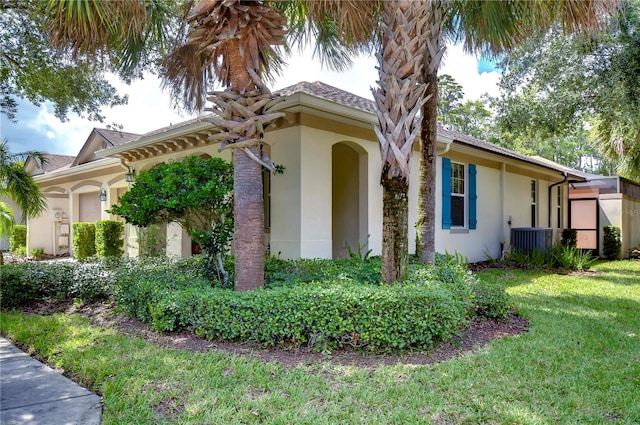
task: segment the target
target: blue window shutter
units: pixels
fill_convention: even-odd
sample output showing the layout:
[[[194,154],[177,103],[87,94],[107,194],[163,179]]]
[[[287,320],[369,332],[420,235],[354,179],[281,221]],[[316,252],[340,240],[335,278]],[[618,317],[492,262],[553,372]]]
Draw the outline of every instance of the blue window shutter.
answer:
[[[450,229],[451,227],[451,160],[447,158],[442,158],[442,229]]]
[[[469,201],[468,205],[469,215],[469,229],[476,229],[477,225],[477,202],[476,175],[477,173],[475,164],[469,164],[468,190],[469,194]]]

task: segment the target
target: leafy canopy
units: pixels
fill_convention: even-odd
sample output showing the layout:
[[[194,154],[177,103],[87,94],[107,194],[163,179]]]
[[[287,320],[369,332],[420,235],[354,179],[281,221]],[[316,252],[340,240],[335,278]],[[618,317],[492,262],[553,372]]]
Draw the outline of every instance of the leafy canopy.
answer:
[[[121,205],[112,205],[110,212],[124,218],[126,222],[137,226],[144,227],[154,224],[174,222],[180,224],[195,241],[204,249],[215,255],[226,251],[233,231],[233,169],[231,164],[219,158],[206,159],[195,156],[189,156],[180,161],[171,163],[162,163],[147,171],[140,172],[136,177],[136,181],[128,192],[119,199]]]

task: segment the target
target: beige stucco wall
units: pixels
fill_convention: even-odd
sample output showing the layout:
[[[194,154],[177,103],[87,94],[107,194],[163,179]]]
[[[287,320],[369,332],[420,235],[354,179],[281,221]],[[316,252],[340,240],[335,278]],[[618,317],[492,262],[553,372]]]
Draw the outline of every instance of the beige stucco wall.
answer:
[[[624,256],[628,255],[628,249],[636,248],[640,248],[640,199],[632,198],[625,196],[623,199],[622,212],[623,224],[625,229],[624,233],[627,244],[627,250],[623,251]]]

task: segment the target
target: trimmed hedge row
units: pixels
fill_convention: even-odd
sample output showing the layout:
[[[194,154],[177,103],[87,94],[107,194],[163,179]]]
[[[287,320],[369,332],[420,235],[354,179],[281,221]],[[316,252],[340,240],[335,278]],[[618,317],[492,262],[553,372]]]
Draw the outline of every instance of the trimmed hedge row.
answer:
[[[504,288],[477,280],[464,266],[440,261],[438,266],[413,266],[407,283],[388,286],[360,283],[350,277],[329,279],[323,282],[295,283],[295,273],[290,269],[277,271],[288,276],[285,285],[257,291],[241,293],[212,287],[212,282],[206,279],[206,263],[190,260],[173,261],[165,259],[139,261],[118,259],[93,263],[81,262],[22,263],[3,267],[3,284],[0,290],[0,303],[4,309],[47,298],[61,299],[78,298],[90,300],[112,297],[121,312],[146,322],[158,331],[177,331],[189,329],[206,338],[236,341],[252,341],[268,346],[309,346],[316,350],[352,348],[378,352],[430,348],[437,340],[445,340],[460,331],[473,316],[503,317],[509,308]],[[312,264],[313,260],[305,260],[303,270]],[[352,275],[353,271],[348,267],[342,272]],[[314,260],[324,265],[327,260]]]
[[[95,250],[98,258],[113,257],[118,257],[125,253],[122,247],[124,243],[124,222],[113,220],[99,220],[95,222]]]
[[[133,284],[119,285],[116,291],[118,303],[126,313],[148,322],[158,331],[178,331],[187,327],[205,338],[238,341],[254,341],[268,346],[283,345],[306,345],[319,349],[344,347],[365,348],[372,351],[391,351],[410,348],[424,349],[432,346],[434,341],[446,339],[460,330],[468,318],[468,304],[446,288],[430,288],[413,285],[391,286],[359,286],[334,283],[315,283],[287,288],[279,288],[241,293],[207,287],[202,282],[188,285],[181,289],[157,287],[154,275],[149,275]]]
[[[23,247],[26,249],[27,229],[27,225],[21,225],[17,224],[12,226],[10,234],[9,239],[10,248],[11,252],[15,252],[19,250],[19,249]]]
[[[64,261],[54,262],[30,262],[2,265],[2,284],[0,288],[0,305],[4,309],[19,307],[34,302],[49,299],[63,300],[68,299],[81,299],[87,301],[106,299],[113,293],[112,289],[115,277],[108,264],[104,263],[76,263]]]

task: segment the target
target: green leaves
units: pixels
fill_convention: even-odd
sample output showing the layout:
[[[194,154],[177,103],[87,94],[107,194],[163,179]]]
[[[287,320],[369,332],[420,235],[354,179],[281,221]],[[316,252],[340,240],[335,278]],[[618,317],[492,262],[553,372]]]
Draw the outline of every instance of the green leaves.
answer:
[[[122,217],[129,223],[142,227],[154,224],[173,222],[179,223],[199,245],[213,255],[225,252],[231,239],[233,230],[233,170],[231,164],[219,158],[204,159],[200,157],[191,156],[172,163],[161,163],[150,170],[141,172],[137,175],[135,183],[128,192],[119,199],[120,205],[113,205],[109,211]]]

